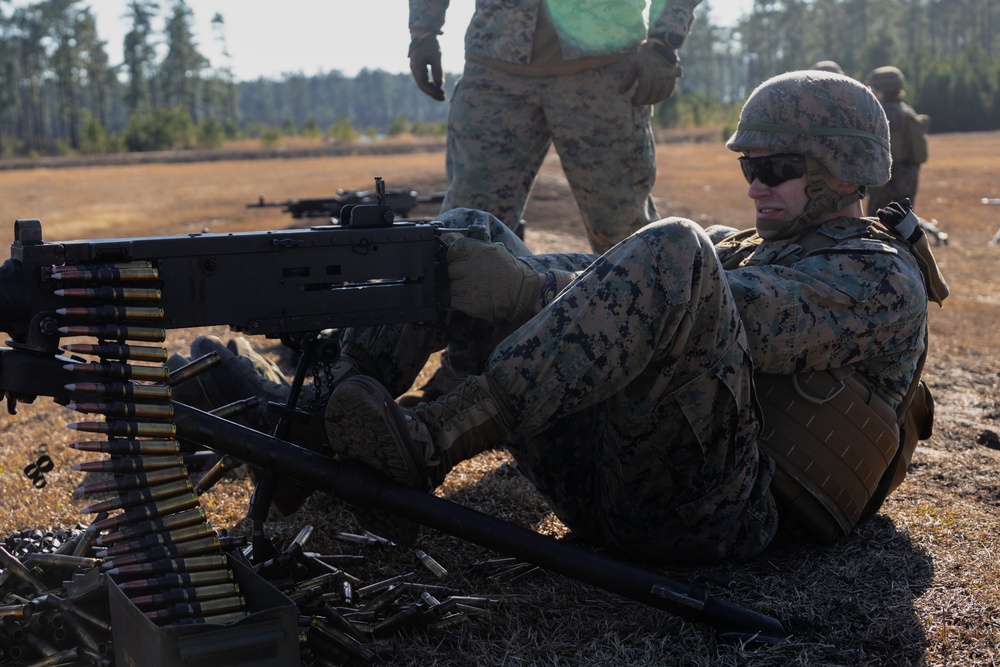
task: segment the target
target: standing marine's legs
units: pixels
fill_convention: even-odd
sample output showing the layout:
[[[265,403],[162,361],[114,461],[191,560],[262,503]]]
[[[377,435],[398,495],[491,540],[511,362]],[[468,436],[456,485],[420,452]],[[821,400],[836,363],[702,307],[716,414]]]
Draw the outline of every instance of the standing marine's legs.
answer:
[[[447,191],[441,208],[442,214],[459,207],[491,212],[512,230],[518,228],[538,171],[551,143],[551,136],[544,113],[537,100],[536,79],[497,71],[470,61],[455,89],[449,106],[446,157]],[[453,388],[467,375],[483,371],[483,363],[496,341],[489,338],[489,325],[458,315],[455,319],[455,333],[442,355],[440,365],[431,379],[417,392],[400,398],[402,405],[412,405],[422,400],[430,400]],[[517,256],[528,254],[510,249]]]
[[[651,193],[656,177],[656,147],[651,126],[652,106],[634,106],[628,96],[616,93],[620,74],[626,63],[620,62],[568,76],[548,78],[544,96],[545,112],[564,171],[578,205],[593,252],[602,253],[658,217]]]
[[[541,164],[551,143],[551,136],[544,112],[537,100],[535,78],[503,73],[473,62],[467,62],[462,77],[456,86],[449,108],[446,159],[448,189],[440,211],[445,212],[454,208],[467,208],[490,211],[512,229],[516,228],[522,217],[526,203]]]

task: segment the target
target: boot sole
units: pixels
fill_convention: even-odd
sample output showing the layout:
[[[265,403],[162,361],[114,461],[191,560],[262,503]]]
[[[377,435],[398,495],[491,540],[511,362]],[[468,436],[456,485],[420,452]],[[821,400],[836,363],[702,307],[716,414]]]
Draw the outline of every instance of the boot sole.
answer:
[[[355,376],[344,381],[338,386],[331,397],[326,410],[326,426],[331,448],[345,459],[368,465],[399,484],[425,491],[429,490],[429,481],[418,465],[420,454],[408,433],[405,418],[389,393],[377,382],[367,377]],[[417,525],[385,512],[368,508],[356,508],[355,513],[362,526],[376,533],[402,543],[412,543],[416,536]]]

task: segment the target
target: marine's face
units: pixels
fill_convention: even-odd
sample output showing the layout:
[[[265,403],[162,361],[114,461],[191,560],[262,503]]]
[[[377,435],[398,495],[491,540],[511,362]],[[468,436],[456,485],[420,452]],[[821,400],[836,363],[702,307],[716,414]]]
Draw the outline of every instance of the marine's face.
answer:
[[[791,223],[803,214],[809,199],[806,190],[807,182],[805,160],[801,157],[801,169],[797,166],[799,162],[785,154],[770,154],[763,151],[750,151],[741,160],[745,176],[749,182],[748,195],[755,204],[758,234],[765,240],[779,236],[781,232],[774,229],[773,222],[784,223]],[[760,223],[764,219],[772,222],[772,229],[761,229]]]

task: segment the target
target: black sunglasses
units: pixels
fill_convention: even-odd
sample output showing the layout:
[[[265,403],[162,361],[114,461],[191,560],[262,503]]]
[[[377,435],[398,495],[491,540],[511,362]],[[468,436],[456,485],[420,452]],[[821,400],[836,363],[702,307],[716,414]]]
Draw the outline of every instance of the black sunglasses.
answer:
[[[786,181],[802,177],[806,172],[806,162],[803,154],[781,153],[757,157],[751,157],[743,156],[738,158],[744,176],[748,184],[752,184],[755,179],[759,179],[763,184],[769,187],[774,187]]]

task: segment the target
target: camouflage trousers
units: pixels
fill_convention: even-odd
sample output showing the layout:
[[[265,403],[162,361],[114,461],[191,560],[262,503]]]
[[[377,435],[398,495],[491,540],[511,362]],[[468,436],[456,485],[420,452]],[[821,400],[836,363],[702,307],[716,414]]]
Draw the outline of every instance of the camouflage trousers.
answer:
[[[756,441],[759,425],[752,388],[752,371],[742,324],[710,240],[694,222],[675,218],[650,224],[586,266],[579,278],[536,316],[514,331],[493,331],[493,339],[504,335],[483,365],[501,410],[497,418],[510,434],[508,445],[520,468],[544,496],[557,516],[582,538],[640,560],[701,563],[752,556],[769,544],[777,529],[777,512],[768,488],[774,463],[760,452]],[[416,349],[428,350],[445,339],[407,326],[373,328],[364,340],[356,338],[346,346],[374,344],[381,349],[368,354],[394,393],[424,365]],[[553,254],[524,257],[535,266],[576,270],[593,256]],[[491,228],[502,240],[513,235],[492,218]],[[455,213],[457,218],[487,214],[465,211]]]
[[[905,198],[909,198],[915,207],[918,187],[920,166],[913,164],[899,164],[893,163],[891,178],[885,185],[869,187],[868,200],[866,207],[866,216],[875,217],[878,210],[895,201],[900,201]]]
[[[446,160],[448,189],[441,211],[464,207],[492,212],[512,229],[519,223],[538,172],[550,146],[554,143],[580,211],[591,247],[596,252],[604,252],[615,243],[658,217],[650,192],[656,177],[656,149],[651,127],[651,106],[632,106],[628,96],[617,93],[618,78],[626,63],[620,62],[571,75],[540,77],[522,76],[501,72],[470,61],[455,89],[449,107]]]

